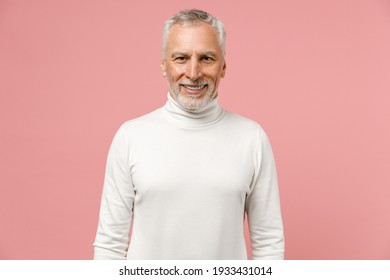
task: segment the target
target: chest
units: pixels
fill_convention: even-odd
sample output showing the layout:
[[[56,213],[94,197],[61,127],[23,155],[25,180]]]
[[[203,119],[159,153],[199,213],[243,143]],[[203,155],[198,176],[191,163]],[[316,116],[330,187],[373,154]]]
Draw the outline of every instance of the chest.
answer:
[[[187,131],[178,132],[161,131],[136,143],[129,158],[131,169],[131,174],[134,187],[138,196],[148,197],[148,195],[161,198],[168,197],[172,194],[189,197],[202,195],[211,197],[216,196],[223,198],[242,197],[247,193],[254,173],[253,156],[253,148],[250,141],[241,135],[232,135],[228,131],[219,133],[212,131],[207,132]]]

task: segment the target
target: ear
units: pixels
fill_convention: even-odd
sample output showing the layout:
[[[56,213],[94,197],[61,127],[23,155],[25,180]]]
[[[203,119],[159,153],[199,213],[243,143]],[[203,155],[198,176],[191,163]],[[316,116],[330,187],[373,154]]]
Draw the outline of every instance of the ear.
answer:
[[[166,66],[165,59],[163,58],[161,58],[160,66],[161,70],[161,73],[163,77],[166,77]]]
[[[224,63],[222,67],[221,78],[224,78],[226,71],[226,61],[224,61]]]

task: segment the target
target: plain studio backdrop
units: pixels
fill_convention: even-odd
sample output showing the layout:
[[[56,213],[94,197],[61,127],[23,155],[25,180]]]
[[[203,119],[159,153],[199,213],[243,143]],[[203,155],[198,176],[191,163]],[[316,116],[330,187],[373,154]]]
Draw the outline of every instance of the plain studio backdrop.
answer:
[[[242,1],[108,1],[0,0],[0,259],[88,259],[92,258],[107,153],[114,133],[124,121],[144,114],[164,105],[168,88],[159,68],[162,24],[171,15],[184,8],[201,8],[223,20],[227,30],[227,73],[220,86],[220,103],[227,109],[255,120],[266,130],[273,146],[278,169],[281,201],[285,230],[287,259],[390,259],[390,0],[264,1],[260,0]]]

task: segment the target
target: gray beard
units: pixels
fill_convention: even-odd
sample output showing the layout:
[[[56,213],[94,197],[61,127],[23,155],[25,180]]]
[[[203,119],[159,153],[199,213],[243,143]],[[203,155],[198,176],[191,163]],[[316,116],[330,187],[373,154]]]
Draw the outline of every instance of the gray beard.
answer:
[[[209,88],[206,94],[203,99],[199,100],[198,100],[196,96],[192,97],[189,99],[184,99],[179,93],[180,88],[176,89],[171,89],[171,94],[173,91],[174,98],[182,107],[189,111],[195,112],[205,107],[214,98],[213,93],[213,88]]]
[[[190,111],[197,111],[201,109],[207,105],[211,100],[211,96],[208,94],[202,99],[201,100],[197,100],[196,97],[192,98],[192,100],[184,100],[179,94],[175,93],[175,98],[176,100],[181,106]]]

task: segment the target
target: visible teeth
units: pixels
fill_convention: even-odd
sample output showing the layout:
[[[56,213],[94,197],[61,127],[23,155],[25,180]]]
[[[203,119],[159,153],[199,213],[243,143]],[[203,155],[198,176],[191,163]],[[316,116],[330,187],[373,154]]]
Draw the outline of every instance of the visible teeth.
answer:
[[[186,89],[194,90],[194,91],[202,89],[204,86],[205,85],[197,86],[192,86],[184,85],[184,87],[188,88]]]

